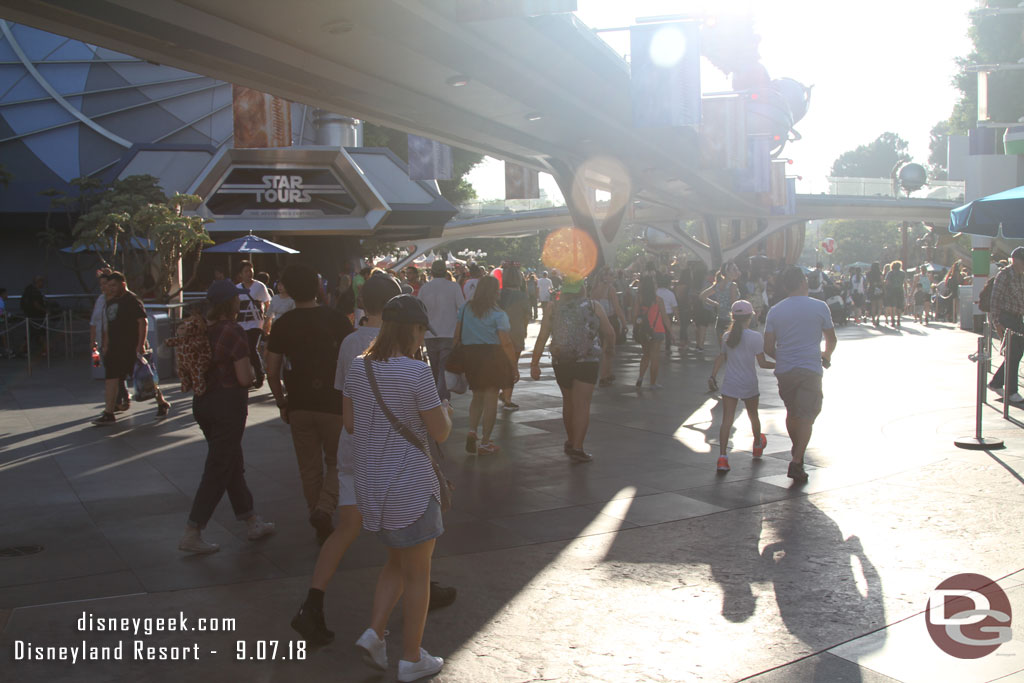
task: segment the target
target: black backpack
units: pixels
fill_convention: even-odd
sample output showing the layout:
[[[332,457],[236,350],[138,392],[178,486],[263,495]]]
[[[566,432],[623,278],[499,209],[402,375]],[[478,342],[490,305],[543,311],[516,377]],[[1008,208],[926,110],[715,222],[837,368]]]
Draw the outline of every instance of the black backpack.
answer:
[[[986,282],[979,296],[979,309],[984,312],[988,313],[991,309],[991,303],[992,293],[994,286],[995,277],[991,277]]]
[[[634,323],[633,332],[633,338],[636,343],[644,345],[650,342],[653,338],[654,331],[649,319],[649,309],[642,309]],[[654,305],[658,305],[656,301]]]

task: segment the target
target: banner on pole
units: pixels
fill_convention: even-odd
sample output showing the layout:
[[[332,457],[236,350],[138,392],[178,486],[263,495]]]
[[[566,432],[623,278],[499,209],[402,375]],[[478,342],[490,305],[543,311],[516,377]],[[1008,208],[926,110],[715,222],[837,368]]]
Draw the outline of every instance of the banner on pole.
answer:
[[[254,148],[287,147],[291,146],[291,128],[290,103],[286,100],[249,88],[232,85],[233,143],[234,148]]]
[[[630,28],[631,91],[634,126],[655,128],[696,126],[701,123],[700,48],[699,25],[695,22],[676,22],[672,23],[634,26]]]
[[[448,145],[420,136],[409,134],[408,141],[409,177],[413,180],[450,180],[452,176],[452,160],[451,149]]]
[[[707,98],[701,104],[700,147],[702,164],[705,168],[733,170],[744,169],[747,165],[747,146],[745,101],[741,96]]]
[[[768,193],[771,189],[771,174],[770,141],[764,135],[748,139],[747,167],[734,172],[734,189],[741,192],[762,193]]]
[[[505,166],[505,199],[539,199],[539,175],[537,171],[506,161]]]

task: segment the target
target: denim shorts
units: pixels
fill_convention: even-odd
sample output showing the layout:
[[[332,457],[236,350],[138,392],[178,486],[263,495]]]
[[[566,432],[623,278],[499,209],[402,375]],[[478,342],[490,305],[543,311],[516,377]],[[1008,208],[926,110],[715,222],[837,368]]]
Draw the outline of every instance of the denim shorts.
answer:
[[[432,494],[428,500],[427,507],[422,516],[408,526],[397,530],[382,529],[374,533],[378,539],[388,547],[398,549],[412,547],[443,535],[444,530],[440,505]]]

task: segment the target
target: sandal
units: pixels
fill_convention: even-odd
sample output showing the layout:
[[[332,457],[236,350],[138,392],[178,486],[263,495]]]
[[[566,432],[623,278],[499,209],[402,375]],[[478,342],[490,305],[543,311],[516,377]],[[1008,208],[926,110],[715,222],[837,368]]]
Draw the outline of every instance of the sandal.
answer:
[[[477,449],[477,455],[491,455],[500,452],[500,447],[493,443],[488,441],[489,442],[481,442]]]
[[[171,407],[169,403],[165,402],[158,405],[158,409],[156,415],[157,418],[163,418],[167,416]]]

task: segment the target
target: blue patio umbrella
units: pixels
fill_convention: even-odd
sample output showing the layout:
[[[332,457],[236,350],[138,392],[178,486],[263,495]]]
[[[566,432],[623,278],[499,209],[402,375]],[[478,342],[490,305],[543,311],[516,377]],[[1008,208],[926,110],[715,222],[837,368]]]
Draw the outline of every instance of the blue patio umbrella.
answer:
[[[950,233],[964,233],[992,237],[1000,236],[1011,239],[1024,239],[1024,185],[972,201],[951,211],[951,218],[949,227]]]
[[[204,253],[239,253],[262,254],[296,254],[301,252],[251,234],[204,249]]]

